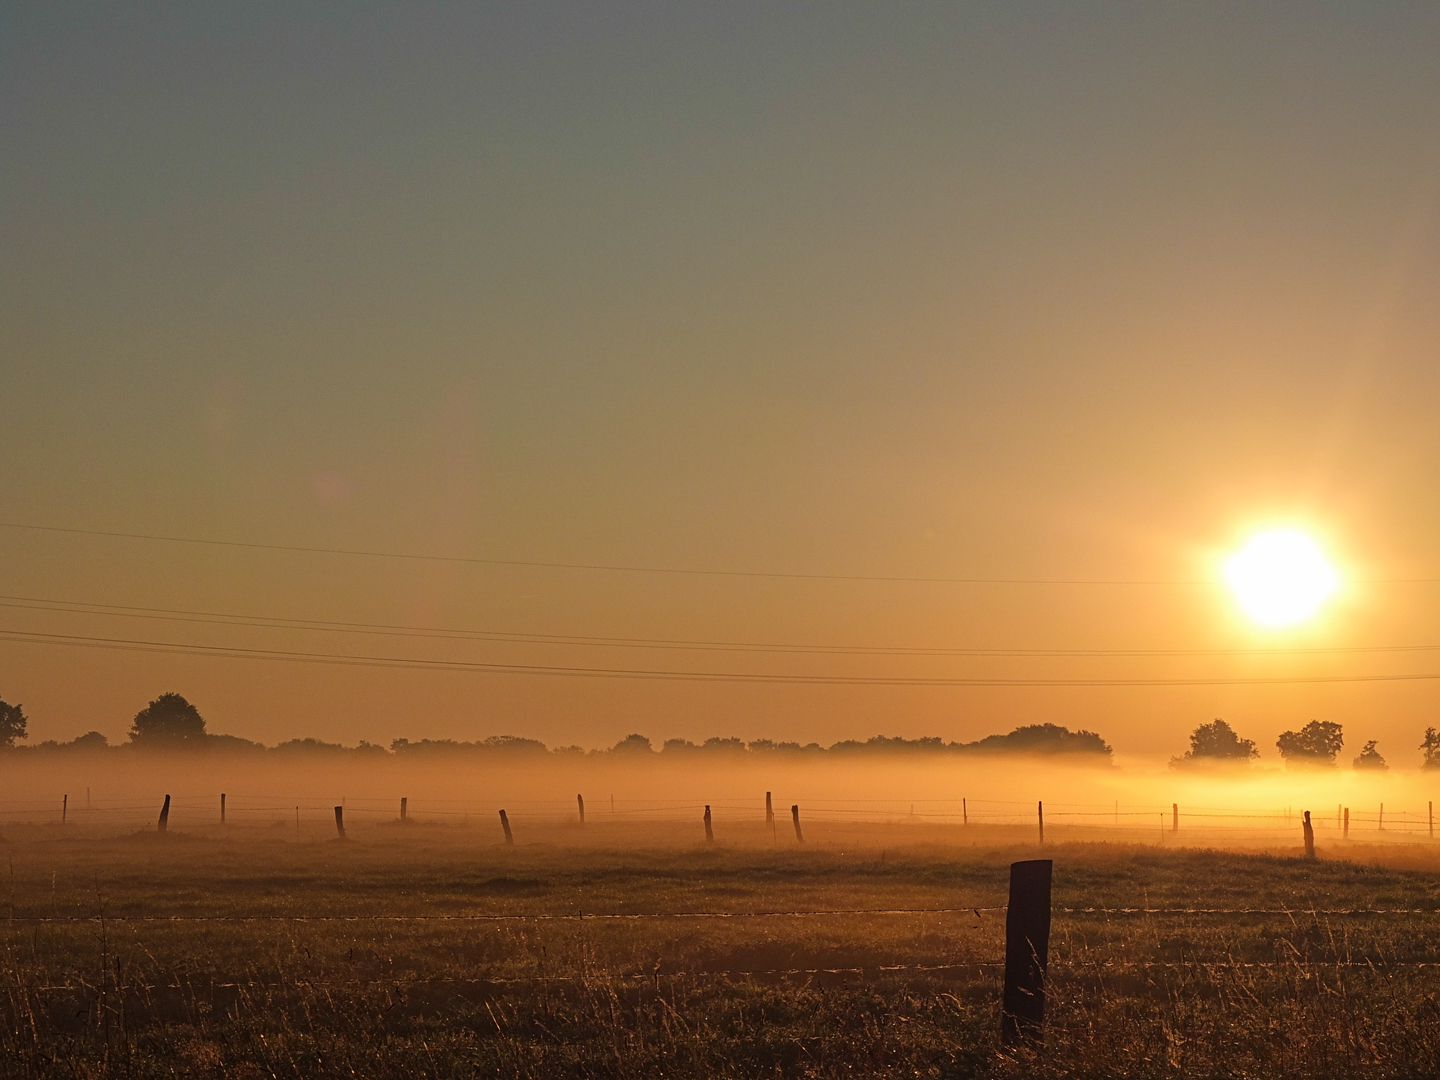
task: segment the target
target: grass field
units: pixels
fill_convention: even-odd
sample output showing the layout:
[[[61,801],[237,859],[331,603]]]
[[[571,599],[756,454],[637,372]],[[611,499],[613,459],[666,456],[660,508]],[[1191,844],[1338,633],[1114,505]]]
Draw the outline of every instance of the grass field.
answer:
[[[0,850],[9,884],[4,932],[4,1075],[99,1077],[634,1077],[1079,1076],[1432,1077],[1440,1074],[1440,915],[1353,909],[1440,909],[1440,854],[1421,844],[1323,851],[1319,863],[1273,854],[1063,843],[1045,849],[1056,862],[1049,1019],[1044,1046],[1016,1057],[1003,1054],[996,1038],[1008,862],[1037,855],[1018,830],[935,831],[876,825],[833,826],[806,847],[772,846],[760,827],[720,846],[695,845],[693,826],[624,824],[536,829],[512,850],[466,827],[391,824],[353,830],[351,842],[298,842],[282,829],[238,828],[121,835],[45,826],[11,827]],[[1069,910],[1065,908],[1272,909],[1251,914]]]

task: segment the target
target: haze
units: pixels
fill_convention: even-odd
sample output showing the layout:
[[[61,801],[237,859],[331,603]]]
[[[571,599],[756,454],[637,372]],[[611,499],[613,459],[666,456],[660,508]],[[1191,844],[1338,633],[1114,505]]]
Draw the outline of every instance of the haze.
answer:
[[[1346,725],[1346,760],[1369,738],[1402,766],[1437,713],[1436,651],[1248,653],[1244,650],[1439,646],[1440,242],[1440,10],[1428,5],[969,5],[956,9],[854,5],[248,6],[7,7],[0,32],[0,594],[73,604],[1,608],[0,662],[0,698],[25,704],[32,742],[98,729],[117,742],[145,702],[173,690],[197,704],[212,730],[272,743],[300,735],[347,743],[510,734],[599,748],[626,736],[834,741],[878,734],[969,740],[1041,720],[1097,730],[1123,755],[1157,761],[1184,750],[1194,725],[1223,716],[1273,760],[1275,735],[1317,717]],[[587,638],[981,650],[1119,650],[1106,656],[961,656],[732,652],[372,636],[77,613],[75,604]],[[1339,567],[1343,588],[1315,618],[1278,630],[1252,623],[1220,582],[1224,555],[1270,526],[1304,529]],[[739,683],[422,670],[79,647],[53,635],[248,649],[598,669],[814,675],[817,683]],[[457,558],[802,576],[719,576],[403,559],[98,536],[94,532]],[[831,676],[1069,681],[1080,685],[842,685]]]

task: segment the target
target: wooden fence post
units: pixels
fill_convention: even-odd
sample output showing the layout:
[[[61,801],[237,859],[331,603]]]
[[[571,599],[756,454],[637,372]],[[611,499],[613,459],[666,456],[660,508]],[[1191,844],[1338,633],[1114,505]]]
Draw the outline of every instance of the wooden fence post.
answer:
[[[1172,803],[1172,833],[1178,833],[1178,804]]]
[[[343,805],[338,805],[334,807],[335,824],[337,829],[338,839],[342,841],[346,839],[346,834],[343,819]]]
[[[1349,822],[1349,808],[1344,808],[1343,816],[1342,839],[1348,840]]]
[[[1306,810],[1303,814],[1303,832],[1305,855],[1306,859],[1315,859],[1314,831],[1312,825],[1310,811]]]
[[[220,793],[220,821],[222,825],[226,824],[227,817],[226,802],[227,797],[225,793]]]
[[[157,829],[159,833],[166,833],[168,828],[168,822],[171,800],[171,796],[167,793],[164,797],[164,802],[159,817]]]
[[[713,842],[714,838],[713,834],[711,810],[710,806],[706,804],[704,812],[704,825],[706,838],[707,842]]]
[[[66,823],[68,816],[68,794],[64,794],[62,797],[62,824]]]
[[[506,844],[512,846],[514,843],[513,836],[506,811],[501,808],[499,815],[503,830]]]
[[[1041,1036],[1044,1019],[1044,982],[1048,961],[1048,945],[1051,917],[1052,860],[1028,860],[1011,864],[1009,899],[1006,917],[1006,954],[1002,1003],[1002,1041],[1006,1048],[1015,1048],[1022,1040]]]
[[[1039,801],[1037,804],[1037,811],[1039,838],[1039,844],[1043,846],[1044,842],[1043,802]]]
[[[800,821],[799,807],[796,803],[791,809],[793,825],[797,842],[802,843],[804,842]]]
[[[772,792],[768,791],[765,794],[765,818],[766,826],[772,834],[772,842],[775,838],[776,834],[776,828],[773,809],[772,796]]]
[[[968,826],[968,804],[966,799],[962,797],[962,825]]]
[[[585,824],[585,810],[583,794],[577,794],[577,802],[579,819],[579,823],[582,828]]]
[[[401,797],[400,802],[400,821],[405,824],[408,820],[408,797]]]

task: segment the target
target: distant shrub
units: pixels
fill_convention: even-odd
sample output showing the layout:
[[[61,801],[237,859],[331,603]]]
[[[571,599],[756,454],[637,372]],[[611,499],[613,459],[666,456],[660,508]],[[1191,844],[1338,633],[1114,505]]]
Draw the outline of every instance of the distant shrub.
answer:
[[[644,755],[653,753],[653,748],[649,738],[638,734],[632,734],[619,741],[611,750],[611,754],[624,755]]]
[[[1422,769],[1440,769],[1440,733],[1433,727],[1427,727],[1424,740],[1419,748],[1423,751]]]
[[[969,752],[993,753],[998,752],[1049,755],[1085,754],[1110,757],[1114,750],[1096,733],[1086,730],[1072,732],[1067,727],[1050,723],[1019,726],[1007,735],[992,735],[970,744],[958,744],[957,748]]]
[[[1383,771],[1389,768],[1383,756],[1378,752],[1377,747],[1378,740],[1369,740],[1364,746],[1361,752],[1353,761],[1353,766],[1358,770],[1368,770]]]
[[[1217,718],[1210,723],[1198,725],[1190,737],[1191,749],[1181,756],[1171,760],[1172,767],[1218,762],[1245,762],[1259,755],[1254,740],[1240,738],[1225,720]]]
[[[1276,744],[1287,765],[1334,766],[1336,757],[1343,746],[1343,734],[1341,725],[1335,722],[1312,720],[1298,731],[1286,731],[1279,736]]]
[[[129,733],[131,741],[136,746],[161,748],[198,747],[206,744],[206,724],[197,708],[180,694],[171,692],[161,695],[135,716]]]
[[[12,748],[17,739],[23,740],[28,737],[28,720],[19,704],[12,705],[0,700],[0,748]]]

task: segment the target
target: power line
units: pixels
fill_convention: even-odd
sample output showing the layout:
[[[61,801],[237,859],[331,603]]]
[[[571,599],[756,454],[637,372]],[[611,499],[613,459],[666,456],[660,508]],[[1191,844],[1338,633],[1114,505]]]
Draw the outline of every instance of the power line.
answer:
[[[965,687],[1106,687],[1268,685],[1424,681],[1440,679],[1440,673],[1391,675],[1204,678],[1180,679],[1058,679],[841,676],[654,670],[547,665],[528,665],[254,649],[165,642],[0,630],[0,639],[43,644],[128,651],[183,654],[346,666],[588,678],[816,685],[851,685]]]
[[[709,576],[735,578],[886,582],[899,583],[1112,586],[1214,586],[1222,583],[1211,580],[1005,578],[801,573],[704,569],[448,556],[223,540],[37,525],[12,522],[0,522],[0,528],[242,549],[463,564],[688,576]],[[1436,579],[1413,579],[1417,581],[1440,581]]]
[[[453,640],[495,641],[508,643],[694,651],[727,651],[827,655],[955,656],[976,657],[1176,657],[1199,656],[1272,656],[1427,652],[1440,651],[1440,645],[1388,646],[1350,646],[1244,649],[1022,649],[826,645],[566,635],[444,628],[307,619],[71,601],[0,594],[0,608],[120,617],[230,626]]]

